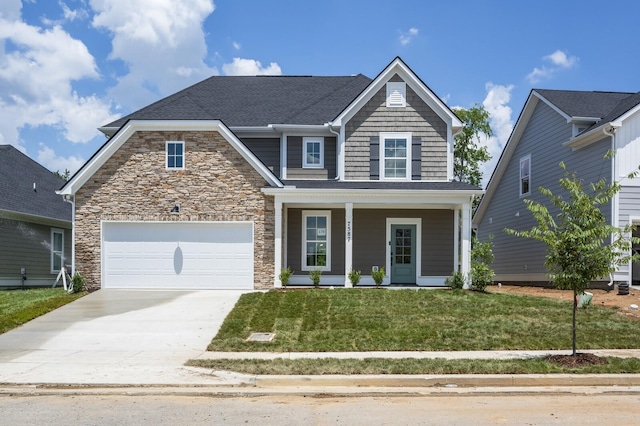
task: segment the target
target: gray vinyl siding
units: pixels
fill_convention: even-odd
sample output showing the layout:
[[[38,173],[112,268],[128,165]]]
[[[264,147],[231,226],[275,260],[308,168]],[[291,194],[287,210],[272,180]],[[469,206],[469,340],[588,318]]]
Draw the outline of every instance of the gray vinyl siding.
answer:
[[[365,275],[370,274],[372,266],[384,267],[386,263],[386,218],[422,218],[421,271],[421,276],[441,276],[450,275],[454,268],[454,214],[452,210],[420,210],[354,209],[353,230],[353,268],[362,271]]]
[[[277,176],[280,177],[280,138],[245,138],[241,140],[258,158],[263,163]]]
[[[334,179],[337,173],[336,139],[335,137],[324,137],[324,168],[320,169],[310,168],[303,168],[303,136],[287,136],[287,179]]]
[[[55,280],[57,274],[51,274],[51,228],[64,229],[64,245],[65,264],[71,264],[71,245],[72,241],[71,230],[58,227],[31,223],[0,217],[0,284],[10,282],[17,284],[21,283],[20,268],[25,266],[27,273],[27,280],[26,285],[32,285],[41,280],[48,280],[44,282],[39,282],[39,285],[52,285]]]
[[[562,145],[571,138],[571,124],[541,100],[536,106],[505,171],[500,181],[478,228],[478,238],[482,241],[488,240],[489,235],[493,235],[495,261],[492,266],[497,275],[514,274],[519,276],[518,281],[526,281],[529,274],[546,274],[544,265],[546,246],[534,240],[507,235],[504,231],[505,227],[520,230],[530,229],[536,222],[522,200],[528,198],[550,206],[548,199],[540,194],[538,188],[542,186],[551,189],[555,194],[560,192],[558,180],[564,175],[558,164],[563,160],[570,174],[574,172],[586,183],[594,182],[603,177],[610,179],[611,173],[611,161],[603,158],[610,147],[610,139],[606,138],[587,147],[574,151]],[[531,195],[524,197],[519,196],[519,168],[520,158],[531,154],[531,175],[530,179]],[[611,210],[610,204],[604,208],[605,216],[610,220]],[[552,215],[558,212],[550,208]]]
[[[407,101],[407,106],[402,108],[386,108],[386,87],[382,87],[345,125],[345,179],[350,180],[370,180],[370,143],[371,137],[377,137],[382,132],[411,132],[413,137],[419,137],[421,141],[421,180],[447,180],[447,124],[407,85],[406,95]],[[390,81],[402,81],[396,74]]]
[[[630,218],[640,218],[640,187],[632,186],[624,186],[621,190],[618,196],[618,204],[619,208],[618,213],[618,226],[622,227],[626,225],[630,222]],[[626,274],[629,272],[628,265],[623,265],[618,268],[618,272],[622,274]]]
[[[302,266],[302,210],[329,210],[331,213],[331,234],[330,239],[331,261],[331,270],[323,272],[323,275],[345,275],[345,237],[345,213],[344,209],[287,209],[287,264],[296,275],[307,275],[309,272],[301,270]]]

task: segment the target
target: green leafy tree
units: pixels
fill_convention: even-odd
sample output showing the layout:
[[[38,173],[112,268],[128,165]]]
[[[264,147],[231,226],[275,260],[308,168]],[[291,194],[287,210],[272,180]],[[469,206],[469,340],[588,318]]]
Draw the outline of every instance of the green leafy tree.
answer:
[[[505,229],[508,234],[538,240],[547,245],[545,264],[550,279],[558,289],[573,290],[572,342],[572,354],[576,356],[576,317],[578,302],[578,296],[584,292],[590,282],[613,273],[617,266],[628,263],[631,258],[630,251],[632,243],[636,243],[640,240],[630,237],[633,227],[629,225],[621,229],[609,224],[602,210],[621,188],[619,181],[608,185],[604,178],[595,183],[590,183],[587,191],[575,173],[570,175],[563,162],[559,165],[564,171],[564,177],[559,180],[560,186],[567,192],[568,200],[546,188],[538,188],[560,212],[554,217],[545,204],[527,199],[524,200],[527,208],[533,215],[538,224],[529,230],[521,231]]]
[[[53,173],[60,178],[66,181],[68,181],[70,177],[71,173],[68,169],[65,169],[62,173],[58,170],[54,172]]]
[[[456,109],[455,113],[464,124],[464,128],[455,136],[454,145],[454,178],[461,182],[466,182],[476,186],[480,186],[482,181],[482,174],[480,170],[480,165],[492,158],[486,147],[480,145],[480,135],[491,137],[493,133],[489,123],[490,117],[489,113],[482,105],[476,105],[468,109]]]

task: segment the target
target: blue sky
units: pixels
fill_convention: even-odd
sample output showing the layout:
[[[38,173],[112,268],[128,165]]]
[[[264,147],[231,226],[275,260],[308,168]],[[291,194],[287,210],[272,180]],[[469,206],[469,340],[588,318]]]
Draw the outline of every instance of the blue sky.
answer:
[[[334,0],[317,1],[277,0],[1,0],[0,5],[0,144],[12,144],[51,170],[76,170],[106,141],[96,128],[211,75],[283,74],[288,75],[348,75],[361,73],[373,78],[396,56],[400,56],[450,107],[470,107],[476,103],[484,105],[492,115],[493,138],[484,141],[495,159],[484,167],[487,180],[531,88],[638,92],[640,48],[636,31],[640,7],[636,1],[540,1],[523,3],[514,1]]]

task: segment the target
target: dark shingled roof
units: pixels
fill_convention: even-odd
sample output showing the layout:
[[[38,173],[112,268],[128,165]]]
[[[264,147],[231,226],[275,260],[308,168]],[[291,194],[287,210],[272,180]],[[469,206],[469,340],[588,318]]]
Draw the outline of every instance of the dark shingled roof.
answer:
[[[72,221],[72,205],[64,201],[62,197],[54,192],[63,186],[64,181],[41,165],[10,145],[0,145],[0,210],[4,210],[66,221]],[[36,190],[32,189],[35,182]]]
[[[214,76],[158,101],[129,115],[104,126],[120,128],[127,120],[221,120],[227,127],[246,126],[265,126],[269,124],[321,125],[334,119],[370,84],[371,79],[361,74],[353,76],[326,77],[306,76]]]
[[[581,91],[559,90],[533,89],[544,97],[567,115],[573,117],[591,117],[601,119],[606,116],[618,106],[623,101],[633,95],[632,93],[616,92]]]
[[[431,190],[454,191],[480,191],[481,188],[462,182],[439,182],[417,181],[404,181],[400,182],[386,181],[347,181],[325,180],[282,180],[285,185],[293,186],[304,189],[349,189],[347,190],[362,189],[395,190]]]

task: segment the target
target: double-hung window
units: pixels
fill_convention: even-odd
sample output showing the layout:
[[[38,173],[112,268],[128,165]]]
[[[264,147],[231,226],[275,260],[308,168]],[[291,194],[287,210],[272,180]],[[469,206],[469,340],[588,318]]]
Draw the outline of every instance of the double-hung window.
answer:
[[[184,169],[184,141],[166,141],[166,169]]]
[[[380,169],[380,175],[382,179],[406,180],[411,178],[411,133],[381,133],[380,138]]]
[[[60,229],[51,228],[51,273],[58,273],[61,269],[63,265],[64,253],[64,231]]]
[[[324,168],[324,138],[319,137],[303,137],[303,168]]]
[[[331,269],[330,258],[331,253],[330,248],[330,233],[331,211],[303,211],[302,218],[303,245],[302,270],[305,271],[319,269],[323,271],[328,271]]]
[[[521,196],[529,195],[531,192],[531,154],[521,158],[520,160],[519,177],[520,175],[519,186],[520,197]]]

